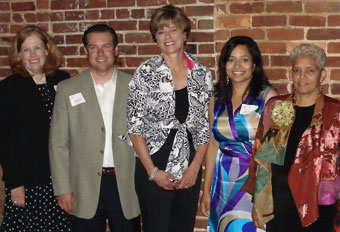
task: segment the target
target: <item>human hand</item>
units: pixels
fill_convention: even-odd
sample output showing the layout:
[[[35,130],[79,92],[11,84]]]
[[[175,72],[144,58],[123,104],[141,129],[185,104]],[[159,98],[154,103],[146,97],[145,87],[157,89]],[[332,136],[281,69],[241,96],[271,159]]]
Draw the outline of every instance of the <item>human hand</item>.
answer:
[[[189,166],[183,173],[182,178],[179,182],[179,187],[178,185],[177,189],[187,189],[195,185],[197,177],[198,171],[199,170],[195,170],[192,166]]]
[[[173,190],[179,185],[177,184],[179,183],[170,181],[171,180],[175,180],[175,177],[172,175],[162,170],[157,170],[157,171],[153,180],[156,184],[166,190]]]
[[[201,210],[203,214],[203,215],[209,217],[210,215],[210,207],[211,197],[210,193],[203,193],[203,195],[201,199],[200,206],[201,204]]]
[[[255,226],[255,227],[265,230],[267,229],[263,226],[265,225],[262,225],[258,217],[255,209],[254,208],[253,206],[252,213],[252,217],[253,223]]]
[[[62,194],[57,196],[57,199],[58,203],[61,208],[62,209],[68,213],[73,213],[73,205],[74,199],[75,197],[73,191],[72,193]]]
[[[19,207],[24,207],[25,203],[25,191],[24,186],[20,186],[16,188],[10,190],[11,198],[11,200],[14,204],[15,205]]]

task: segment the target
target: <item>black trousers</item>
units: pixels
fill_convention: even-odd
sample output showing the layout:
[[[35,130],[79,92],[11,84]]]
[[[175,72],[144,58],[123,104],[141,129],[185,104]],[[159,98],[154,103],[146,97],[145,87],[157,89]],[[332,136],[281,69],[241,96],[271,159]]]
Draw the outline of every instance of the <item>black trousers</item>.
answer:
[[[135,185],[141,211],[143,230],[145,232],[192,232],[194,228],[196,213],[197,211],[202,171],[199,172],[195,185],[188,189],[167,191],[160,187],[154,181],[149,181],[147,173],[144,167],[138,158],[136,158],[135,181]],[[156,153],[151,156],[152,161],[159,169],[164,170],[168,159],[172,143],[172,135],[170,135],[161,149]],[[189,162],[190,164],[193,159],[195,152],[193,145],[191,143],[190,153],[191,153]]]
[[[111,232],[141,232],[140,222],[140,218],[139,216],[130,220],[126,219],[123,214],[119,196],[117,184],[115,175],[107,176],[103,175],[101,181],[100,195],[97,209],[95,214],[93,218],[89,219],[84,219],[73,216],[72,219],[72,232],[106,232],[106,220],[108,220],[109,226]]]
[[[297,214],[297,218],[288,217],[279,217],[277,216],[269,222],[268,222],[266,227],[268,232],[333,232],[334,222],[337,211],[336,204],[332,205],[319,205],[319,218],[313,223],[309,226],[304,228],[302,227],[300,219]]]

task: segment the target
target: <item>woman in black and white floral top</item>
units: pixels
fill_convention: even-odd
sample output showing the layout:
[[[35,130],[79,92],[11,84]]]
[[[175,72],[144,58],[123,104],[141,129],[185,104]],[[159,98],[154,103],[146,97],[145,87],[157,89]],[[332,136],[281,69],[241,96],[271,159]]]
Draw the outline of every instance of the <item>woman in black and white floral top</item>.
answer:
[[[209,139],[208,104],[213,88],[210,70],[195,58],[184,51],[184,47],[190,33],[190,21],[181,9],[171,5],[167,5],[156,10],[152,16],[150,26],[151,34],[163,53],[144,62],[137,69],[129,85],[130,91],[127,108],[128,112],[128,132],[137,154],[137,158],[135,176],[136,190],[140,203],[144,232],[155,231],[193,231],[198,200],[201,177],[201,165]]]

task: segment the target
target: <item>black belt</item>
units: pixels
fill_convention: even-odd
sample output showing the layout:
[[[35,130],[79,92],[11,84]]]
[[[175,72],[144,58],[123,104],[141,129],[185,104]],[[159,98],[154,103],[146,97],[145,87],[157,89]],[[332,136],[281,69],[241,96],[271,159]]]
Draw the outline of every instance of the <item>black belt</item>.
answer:
[[[102,168],[102,175],[105,176],[110,176],[115,175],[115,168]]]

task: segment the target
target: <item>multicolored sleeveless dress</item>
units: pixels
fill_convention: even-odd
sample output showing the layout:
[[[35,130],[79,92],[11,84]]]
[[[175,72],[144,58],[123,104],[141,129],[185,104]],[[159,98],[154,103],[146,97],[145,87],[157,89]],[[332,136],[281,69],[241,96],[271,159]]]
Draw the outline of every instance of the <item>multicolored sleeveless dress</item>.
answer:
[[[252,222],[251,213],[252,209],[251,196],[240,189],[248,177],[248,168],[254,140],[260,117],[263,111],[266,97],[271,87],[267,87],[254,99],[250,100],[249,95],[245,100],[233,113],[233,109],[231,101],[226,104],[219,104],[215,99],[214,108],[214,121],[212,127],[212,133],[215,139],[219,144],[214,171],[211,193],[211,205],[210,216],[208,222],[209,232],[248,232],[263,231],[255,227]]]

